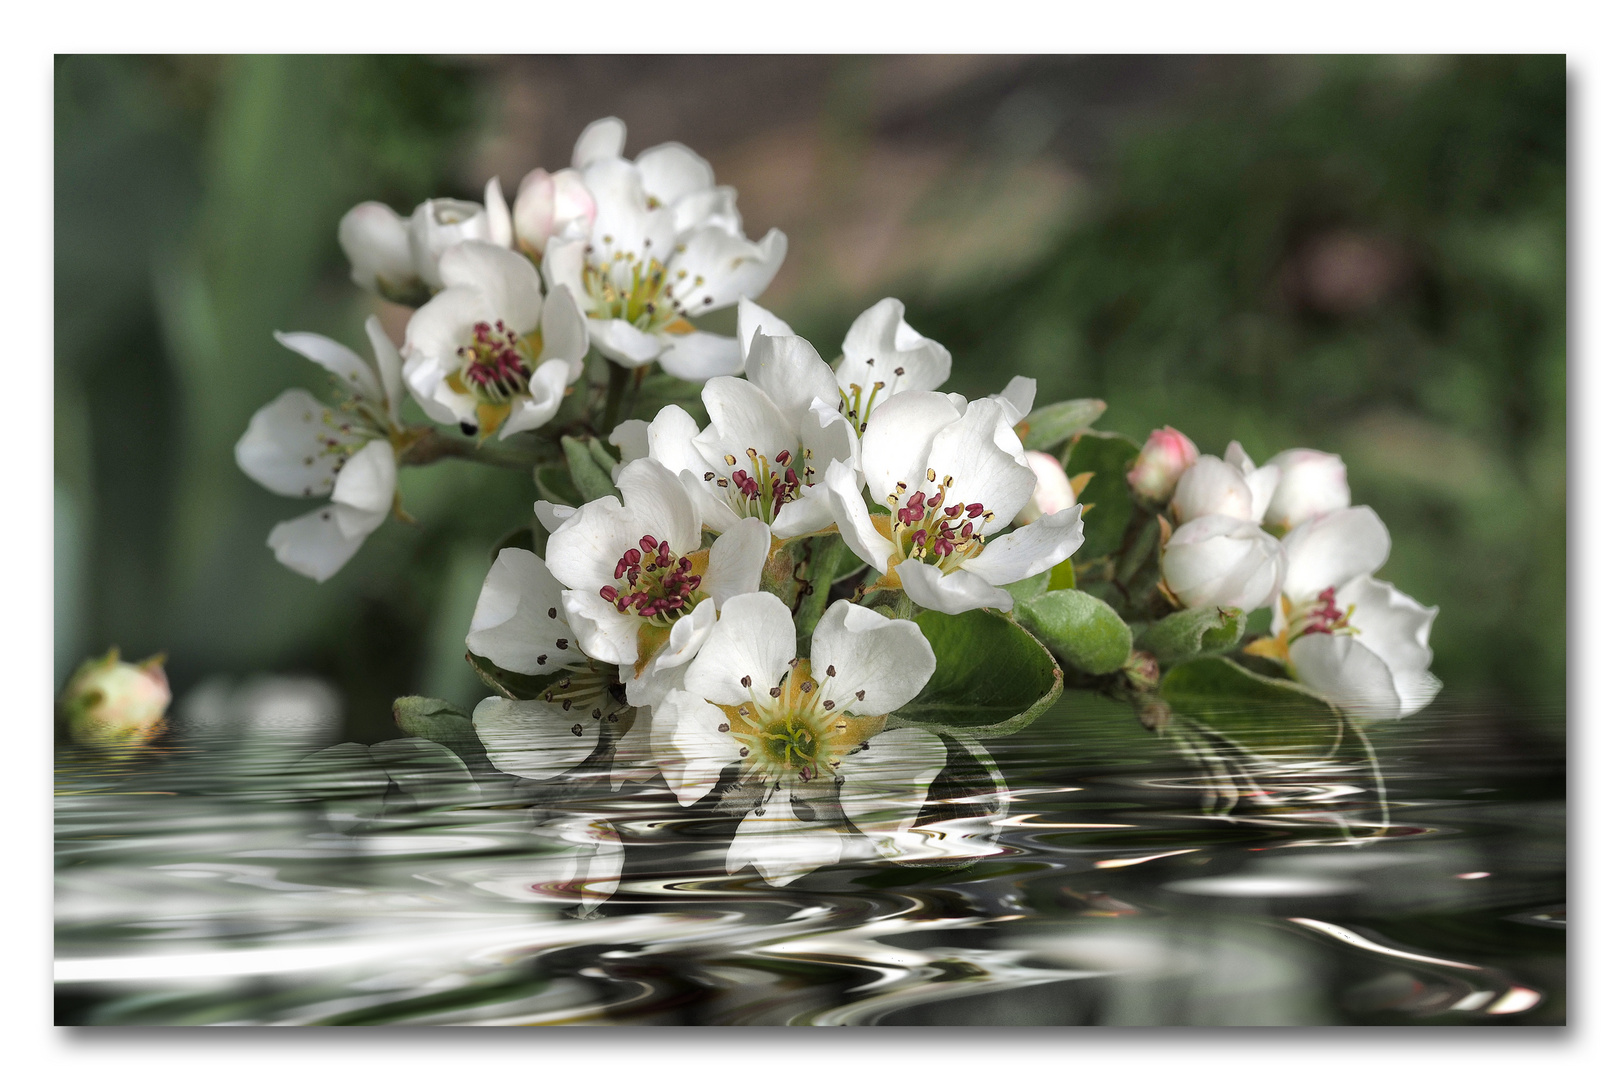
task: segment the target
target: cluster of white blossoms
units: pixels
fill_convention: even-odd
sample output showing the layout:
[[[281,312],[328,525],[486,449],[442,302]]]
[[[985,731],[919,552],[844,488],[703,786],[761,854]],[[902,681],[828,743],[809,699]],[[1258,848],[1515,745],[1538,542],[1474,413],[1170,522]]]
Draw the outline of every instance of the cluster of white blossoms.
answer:
[[[1152,434],[1129,478],[1140,496],[1168,501],[1177,524],[1161,555],[1165,588],[1188,607],[1272,608],[1271,636],[1249,644],[1248,652],[1278,660],[1302,683],[1360,720],[1403,718],[1432,702],[1441,684],[1429,671],[1433,656],[1427,640],[1438,609],[1422,605],[1372,574],[1383,566],[1392,550],[1389,531],[1370,506],[1352,506],[1346,468],[1339,456],[1304,448],[1283,451],[1258,469],[1238,442],[1229,443],[1224,459],[1202,454],[1183,434],[1167,427]]]
[[[750,241],[731,190],[693,150],[671,142],[626,159],[624,124],[608,117],[583,131],[568,169],[525,175],[510,206],[495,179],[480,203],[432,198],[406,217],[377,202],[354,207],[338,226],[355,282],[388,302],[413,307],[398,347],[375,316],[365,323],[372,359],[315,333],[276,335],[336,379],[336,403],[293,389],[256,412],[235,450],[241,469],[276,494],[329,500],[270,532],[278,560],[319,582],[336,573],[391,513],[407,520],[396,488],[397,470],[455,456],[533,475],[532,544],[496,552],[465,639],[470,663],[496,693],[463,716],[493,767],[526,792],[563,781],[663,786],[682,805],[738,818],[727,871],[752,866],[776,886],[842,858],[932,859],[982,853],[998,825],[971,806],[1006,795],[998,770],[973,737],[1030,722],[1063,680],[1138,701],[1158,686],[1159,661],[1132,642],[1179,608],[1272,609],[1271,633],[1225,646],[1267,658],[1357,719],[1407,716],[1435,696],[1427,638],[1435,613],[1372,577],[1389,555],[1389,533],[1368,507],[1351,507],[1343,463],[1333,455],[1294,449],[1257,468],[1237,443],[1216,459],[1170,428],[1155,431],[1125,474],[1117,436],[1090,431],[1104,404],[1077,400],[1034,409],[1036,382],[1022,376],[976,401],[946,390],[951,354],[908,324],[901,301],[885,298],[854,319],[833,361],[755,300],[782,266],[787,242],[776,229]],[[557,836],[571,880],[616,881],[625,849],[610,821],[564,809]],[[1084,553],[1091,444],[1114,446],[1099,498],[1111,498],[1116,550]],[[700,385],[701,407],[636,405],[651,364]],[[537,883],[521,868],[478,887],[531,900]],[[703,329],[706,315],[735,307],[734,335]],[[929,721],[913,720],[918,703],[940,698]],[[977,726],[951,717],[979,709]]]

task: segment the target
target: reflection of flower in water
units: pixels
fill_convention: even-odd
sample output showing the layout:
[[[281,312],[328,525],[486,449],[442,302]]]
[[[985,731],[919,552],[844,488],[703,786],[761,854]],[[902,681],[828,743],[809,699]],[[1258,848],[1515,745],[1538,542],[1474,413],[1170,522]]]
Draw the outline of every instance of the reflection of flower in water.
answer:
[[[617,891],[624,861],[624,845],[613,825],[602,819],[570,814],[532,830],[532,834],[547,850],[538,856],[507,859],[453,872],[445,876],[487,893],[515,902],[563,904],[579,903],[582,914],[588,914]]]

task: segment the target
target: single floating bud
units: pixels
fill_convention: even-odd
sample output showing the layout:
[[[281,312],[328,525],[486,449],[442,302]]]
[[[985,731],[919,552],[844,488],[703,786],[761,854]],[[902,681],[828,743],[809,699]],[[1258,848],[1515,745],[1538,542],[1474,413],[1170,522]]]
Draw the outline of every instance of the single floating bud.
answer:
[[[1127,473],[1127,481],[1132,489],[1139,497],[1152,502],[1165,502],[1173,495],[1181,475],[1197,460],[1199,453],[1192,441],[1174,428],[1164,427],[1152,432],[1133,466]]]
[[[164,730],[166,710],[172,697],[162,665],[162,654],[136,664],[121,662],[116,646],[101,658],[87,660],[78,667],[60,699],[71,739],[78,744],[109,751],[132,750],[145,746]]]

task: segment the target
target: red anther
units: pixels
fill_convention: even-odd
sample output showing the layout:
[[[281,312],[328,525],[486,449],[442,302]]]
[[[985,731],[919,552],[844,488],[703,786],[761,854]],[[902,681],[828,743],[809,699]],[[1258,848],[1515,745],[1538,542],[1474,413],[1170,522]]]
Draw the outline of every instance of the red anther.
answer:
[[[658,544],[657,550],[661,557],[669,555],[669,546],[667,541],[663,541]]]
[[[954,551],[955,547],[950,541],[943,537],[939,537],[935,542],[933,549],[935,555],[943,557],[950,554]]]
[[[927,506],[931,508],[937,508],[943,500],[944,493],[943,489],[927,500]]]
[[[962,522],[960,536],[964,542],[972,536],[973,527],[971,521]]]
[[[926,538],[926,534],[925,530],[918,529],[912,535],[909,542],[913,545],[917,545],[923,542]]]
[[[780,464],[787,465],[791,460],[792,456],[790,452],[786,450],[784,450],[776,456],[775,460]]]
[[[618,598],[618,593],[610,586],[605,585],[599,590],[599,594],[609,603],[615,603]]]
[[[969,518],[975,518],[981,516],[984,512],[984,506],[980,503],[967,504],[966,513]]]
[[[909,509],[916,510],[923,506],[924,498],[923,492],[919,491],[914,493],[907,501],[907,506]]]
[[[677,564],[679,569],[683,574],[691,571],[692,565],[689,559],[685,557],[682,557]]]
[[[786,483],[789,488],[797,488],[800,484],[800,480],[793,469],[790,467],[786,469],[784,476]]]
[[[631,602],[629,597],[620,596],[615,603],[617,610],[622,613],[626,612]]]
[[[656,550],[659,542],[649,534],[643,536],[639,542],[639,545],[642,552],[650,554]]]
[[[955,518],[961,516],[963,509],[963,505],[959,503],[951,507],[947,507],[944,512],[944,516],[948,518]]]

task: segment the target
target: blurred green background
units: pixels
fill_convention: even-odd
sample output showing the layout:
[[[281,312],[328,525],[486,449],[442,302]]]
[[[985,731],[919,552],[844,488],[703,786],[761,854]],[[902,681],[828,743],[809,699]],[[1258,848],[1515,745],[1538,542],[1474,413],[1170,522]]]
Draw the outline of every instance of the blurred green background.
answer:
[[[210,675],[276,672],[319,674],[342,691],[351,738],[386,738],[392,697],[418,691],[469,703],[478,696],[460,645],[494,540],[523,521],[534,495],[525,477],[448,461],[404,475],[401,488],[418,527],[388,522],[336,578],[318,586],[280,567],[264,544],[269,528],[312,507],[264,492],[236,470],[231,450],[253,411],[290,384],[325,392],[317,369],[274,343],[272,330],[314,329],[363,348],[362,320],[377,310],[399,339],[405,314],[354,290],[335,237],[338,217],[357,201],[380,198],[402,211],[432,195],[474,196],[496,174],[510,195],[527,168],[564,166],[579,128],[602,114],[626,119],[631,153],[672,138],[694,146],[734,186],[751,236],[777,225],[789,235],[788,264],[763,300],[832,357],[852,316],[886,294],[905,299],[912,324],[953,351],[952,390],[982,394],[1021,372],[1040,379],[1040,402],[1096,395],[1110,402],[1102,426],[1137,438],[1170,423],[1216,454],[1234,437],[1258,460],[1300,444],[1338,452],[1347,460],[1355,499],[1378,509],[1396,540],[1384,577],[1440,611],[1433,664],[1456,701],[1559,728],[1565,688],[1566,75],[1563,57],[1244,58],[1240,57],[544,57],[468,60],[333,57],[59,57],[56,69],[55,657],[58,686],[81,655],[118,643],[130,657],[166,650],[177,697]]]

